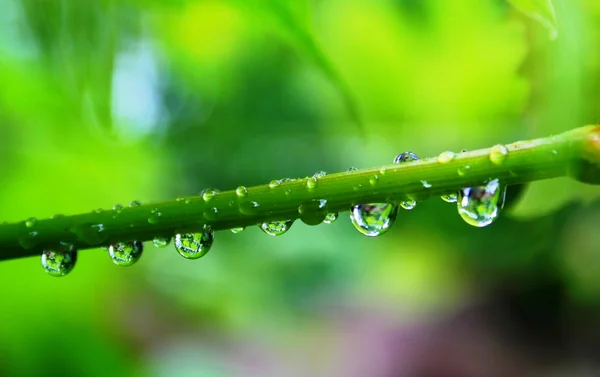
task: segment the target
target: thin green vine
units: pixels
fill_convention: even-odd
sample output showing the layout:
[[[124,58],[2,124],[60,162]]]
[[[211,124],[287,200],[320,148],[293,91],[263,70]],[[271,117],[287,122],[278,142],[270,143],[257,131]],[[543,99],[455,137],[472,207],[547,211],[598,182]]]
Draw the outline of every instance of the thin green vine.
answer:
[[[438,156],[417,161],[326,175],[320,178],[308,177],[294,180],[274,181],[269,184],[217,193],[207,190],[204,195],[163,202],[39,220],[32,220],[0,225],[0,260],[39,255],[45,249],[69,244],[78,250],[107,246],[122,241],[147,241],[159,237],[170,237],[177,233],[199,231],[209,227],[214,230],[240,228],[271,221],[302,218],[299,209],[302,205],[309,210],[311,201],[326,201],[326,212],[346,212],[353,204],[387,202],[413,199],[419,201],[435,196],[455,192],[461,188],[480,185],[492,179],[499,179],[504,186],[569,175],[586,182],[598,183],[597,167],[600,160],[600,126],[586,126],[553,136],[461,153],[444,152]],[[311,225],[319,221],[308,220]]]

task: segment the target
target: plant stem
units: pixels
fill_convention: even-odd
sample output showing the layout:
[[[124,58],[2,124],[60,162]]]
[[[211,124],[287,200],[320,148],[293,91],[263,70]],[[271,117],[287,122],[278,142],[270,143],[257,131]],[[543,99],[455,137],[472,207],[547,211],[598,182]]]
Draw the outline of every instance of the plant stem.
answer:
[[[265,185],[247,188],[247,193],[240,195],[234,190],[217,194],[207,200],[201,196],[188,197],[184,200],[163,202],[127,208],[40,220],[29,226],[24,222],[0,225],[0,260],[39,255],[43,249],[57,247],[62,243],[72,245],[78,250],[107,246],[118,241],[147,241],[157,237],[170,237],[176,233],[200,231],[206,227],[219,230],[250,226],[264,222],[299,218],[299,205],[314,200],[326,199],[328,212],[348,211],[353,204],[373,203],[411,199],[420,200],[456,191],[463,187],[480,185],[491,179],[499,179],[502,184],[510,185],[569,175],[578,175],[578,167],[583,162],[587,165],[586,181],[594,181],[589,179],[589,165],[597,169],[600,158],[600,126],[585,126],[554,136],[505,145],[509,153],[496,159],[489,157],[502,148],[495,147],[456,154],[449,162],[433,157],[417,161],[333,174],[318,179],[315,185],[311,178],[304,178],[275,185]]]

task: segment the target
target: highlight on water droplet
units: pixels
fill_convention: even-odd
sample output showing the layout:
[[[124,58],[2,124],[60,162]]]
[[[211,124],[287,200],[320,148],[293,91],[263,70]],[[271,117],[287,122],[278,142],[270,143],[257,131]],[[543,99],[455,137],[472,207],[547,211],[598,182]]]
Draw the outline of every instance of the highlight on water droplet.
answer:
[[[26,227],[30,228],[35,226],[36,222],[37,222],[36,218],[32,217],[28,219],[25,222]]]
[[[236,227],[231,229],[231,232],[235,234],[238,234],[244,231],[245,229],[245,227]]]
[[[396,204],[388,203],[378,203],[374,204],[365,204],[355,205],[351,208],[350,217],[352,223],[357,230],[362,234],[371,237],[375,237],[386,233],[395,221],[398,211],[398,207]]]
[[[490,225],[498,216],[503,204],[506,191],[506,186],[502,186],[497,178],[490,181],[484,186],[469,187],[461,189],[458,193],[457,208],[460,215],[467,224],[477,227],[484,227]]]
[[[456,193],[449,193],[451,194],[446,194],[441,196],[441,199],[449,203],[456,203],[458,199],[458,197]]]
[[[492,163],[496,165],[501,165],[505,160],[508,155],[508,149],[503,145],[499,144],[494,146],[490,149],[489,156],[489,158]]]
[[[137,262],[140,258],[143,252],[143,242],[139,241],[129,241],[127,242],[118,242],[109,246],[109,255],[112,260],[116,265],[123,266],[130,266]]]
[[[136,207],[141,206],[141,202],[137,200],[135,200],[130,203],[129,207]]]
[[[75,266],[77,259],[77,251],[72,248],[68,250],[44,250],[41,257],[41,262],[42,266],[47,273],[52,276],[59,277],[64,276],[70,272]]]
[[[201,191],[200,194],[205,202],[208,202],[214,198],[220,191],[216,189],[208,188]]]
[[[337,219],[339,214],[337,213],[339,212],[329,212],[325,217],[325,218],[323,221],[323,223],[328,224],[333,224]]]
[[[301,221],[308,225],[314,226],[322,223],[325,219],[328,212],[327,209],[327,200],[323,199],[315,199],[307,202],[303,203],[298,207],[298,211]]]
[[[272,189],[280,186],[282,182],[282,180],[273,180],[269,183],[269,187]]]
[[[246,197],[248,195],[248,191],[246,187],[244,186],[238,186],[236,190],[236,195],[241,198],[244,197]]]
[[[283,221],[279,221],[265,222],[259,225],[260,229],[266,234],[272,236],[278,236],[282,235],[288,231],[291,227],[293,223],[293,220],[285,220]]]
[[[163,248],[167,246],[168,246],[171,241],[171,237],[166,236],[162,236],[160,237],[155,237],[153,240],[153,245],[158,248]]]
[[[408,151],[400,153],[396,156],[393,162],[396,164],[418,160],[419,158],[415,153]],[[409,200],[400,201],[399,204],[402,208],[409,210],[413,209],[417,203],[414,199],[407,199]]]
[[[424,180],[421,180],[421,184],[422,184],[424,188],[432,188],[433,186],[431,184]]]
[[[455,157],[455,153],[451,151],[444,151],[437,156],[437,161],[442,164],[448,163],[452,161]]]
[[[213,243],[214,237],[214,233],[211,229],[207,229],[201,232],[180,234],[176,234],[174,244],[177,251],[181,256],[187,259],[198,259],[207,254]]]

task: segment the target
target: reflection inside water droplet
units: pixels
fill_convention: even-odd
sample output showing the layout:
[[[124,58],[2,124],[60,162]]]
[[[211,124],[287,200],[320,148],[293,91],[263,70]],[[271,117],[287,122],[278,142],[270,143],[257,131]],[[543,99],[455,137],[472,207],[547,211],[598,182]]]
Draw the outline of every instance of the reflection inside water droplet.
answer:
[[[323,199],[316,199],[301,204],[298,208],[299,217],[305,224],[313,226],[321,223],[325,220],[327,213],[327,201]]]
[[[329,212],[325,217],[325,218],[323,221],[323,223],[327,224],[331,224],[335,222],[337,219],[339,214],[337,213],[339,212]]]
[[[457,204],[458,212],[465,222],[470,225],[477,227],[484,227],[491,224],[497,217],[503,205],[504,199],[506,192],[506,186],[501,186],[498,179],[493,179],[484,186],[469,187],[459,190]]]
[[[56,251],[58,250],[44,250],[41,257],[41,264],[45,271],[52,276],[58,277],[67,275],[74,267],[77,260],[77,251],[71,248],[70,250]]]
[[[114,263],[120,266],[130,266],[137,262],[140,258],[143,252],[143,243],[139,241],[131,241],[129,242],[118,242],[114,244],[109,246],[109,255]]]
[[[284,221],[278,221],[266,222],[259,225],[261,230],[268,235],[273,236],[278,236],[282,235],[288,231],[291,227],[293,223],[293,220],[286,220]]]
[[[155,237],[153,240],[153,245],[158,248],[163,248],[167,246],[168,246],[171,241],[171,237]]]
[[[214,232],[209,229],[202,232],[194,233],[176,234],[174,243],[177,251],[180,255],[187,259],[197,259],[202,257],[208,253],[214,241]]]
[[[395,220],[398,212],[398,206],[390,203],[378,203],[376,204],[368,204],[356,205],[351,208],[350,217],[352,223],[357,230],[364,235],[371,237],[378,236],[387,232]]]

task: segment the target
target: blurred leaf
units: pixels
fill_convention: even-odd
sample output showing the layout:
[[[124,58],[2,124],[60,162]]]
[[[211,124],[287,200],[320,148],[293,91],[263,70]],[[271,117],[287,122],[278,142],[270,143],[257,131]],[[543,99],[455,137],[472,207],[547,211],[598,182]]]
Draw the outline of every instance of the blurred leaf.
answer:
[[[512,5],[521,12],[539,22],[550,31],[550,35],[551,39],[556,39],[558,35],[557,21],[554,8],[551,0],[508,0]]]

